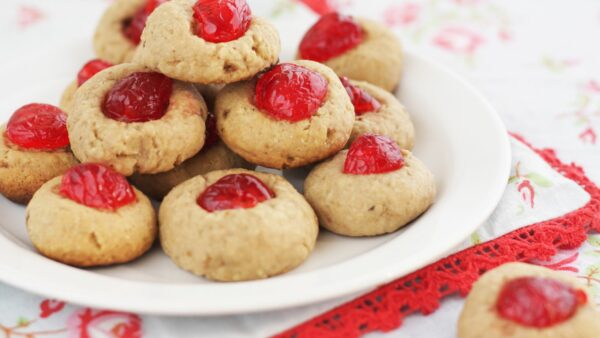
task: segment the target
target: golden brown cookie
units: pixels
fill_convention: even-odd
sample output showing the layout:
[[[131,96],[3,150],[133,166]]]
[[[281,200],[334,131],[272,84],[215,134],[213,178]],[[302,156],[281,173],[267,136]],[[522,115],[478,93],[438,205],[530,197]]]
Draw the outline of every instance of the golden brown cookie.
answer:
[[[379,145],[365,138],[380,137],[372,135],[364,135],[355,141],[349,150],[342,151],[331,159],[316,166],[310,173],[304,183],[304,195],[319,217],[320,225],[335,233],[348,236],[373,236],[393,232],[409,223],[429,208],[435,198],[436,190],[434,179],[432,174],[421,161],[405,150],[390,156],[390,162],[383,154],[389,150],[391,139],[387,138],[383,145],[383,150],[374,148]],[[364,144],[357,148],[358,143]]]
[[[336,13],[331,13],[325,15],[307,32],[302,41],[299,48],[298,58],[319,61],[330,67],[340,76],[346,76],[352,79],[371,83],[388,91],[394,90],[400,81],[403,63],[403,52],[399,40],[391,30],[381,24],[374,21],[362,18],[354,18]]]
[[[157,235],[156,214],[148,198],[139,191],[129,186],[132,201],[113,210],[89,206],[83,203],[98,203],[91,199],[89,195],[82,197],[84,201],[78,201],[63,193],[64,177],[56,177],[45,184],[36,193],[27,208],[27,228],[31,241],[39,252],[52,259],[71,265],[84,267],[99,266],[128,262],[140,256],[150,248]],[[81,188],[82,182],[96,186],[103,184],[97,175],[103,175],[103,181],[115,182],[112,178],[106,178],[106,172],[94,172],[86,174],[86,179],[70,180],[70,184],[80,184],[77,190],[86,189],[85,194],[94,194],[99,189]],[[113,186],[103,185],[103,191],[124,187],[117,184]],[[122,192],[111,197],[103,196],[100,200],[104,202],[115,196],[124,197]],[[122,182],[128,184],[125,178],[120,175]],[[70,175],[71,170],[64,175]]]
[[[595,307],[592,295],[582,283],[566,273],[523,263],[507,263],[486,273],[474,284],[466,301],[458,323],[458,338],[568,338],[572,337],[585,338],[596,338],[600,329],[599,315]]]
[[[51,151],[35,151],[24,149],[10,143],[5,136],[6,125],[2,125],[0,129],[0,193],[15,203],[27,204],[34,194],[44,183],[53,178],[62,174],[69,168],[78,163],[68,148]]]
[[[164,200],[159,212],[161,244],[164,250],[178,266],[195,274],[219,281],[238,281],[265,278],[287,272],[302,263],[313,250],[318,232],[318,226],[315,214],[303,197],[283,178],[276,175],[239,169],[212,172],[193,178],[176,187]],[[255,201],[255,205],[248,208],[231,209],[232,206],[250,201]],[[234,193],[230,190],[229,198],[221,198],[230,186]],[[199,206],[199,198],[205,206]],[[218,204],[222,209],[214,210]]]
[[[72,109],[75,93],[77,91],[78,87],[77,81],[73,81],[66,87],[62,95],[60,100],[59,107],[64,111],[68,113],[72,110]]]
[[[147,0],[115,0],[103,14],[97,26],[93,41],[94,49],[98,58],[106,60],[114,64],[118,64],[131,61],[135,53],[138,46],[136,43],[126,36],[124,32],[128,25],[130,25],[134,16],[144,8]]]
[[[344,78],[342,81],[348,90],[353,90],[353,96],[357,96],[362,95],[355,104],[355,110],[356,116],[349,144],[353,142],[358,136],[369,133],[388,136],[394,140],[402,149],[413,150],[415,134],[414,127],[409,114],[396,97],[383,89],[366,82],[348,80]],[[365,92],[367,97],[375,100],[375,103],[369,105],[364,103],[365,99]],[[369,110],[366,106],[375,107],[373,110]],[[351,88],[346,85],[349,84]]]
[[[208,41],[195,34],[198,24],[194,16],[194,0],[172,0],[157,8],[148,20],[142,38],[141,50],[136,56],[135,61],[175,79],[190,82],[204,84],[211,84],[230,83],[251,78],[259,72],[277,62],[280,49],[279,35],[273,26],[263,19],[256,17],[252,17],[249,27],[245,33],[240,37],[230,41],[217,43]]]
[[[322,88],[325,94],[320,105],[315,105],[315,112],[311,115],[303,115],[298,120],[286,120],[286,118],[296,119],[297,115],[278,117],[263,109],[258,108],[256,100],[256,80],[227,85],[218,95],[215,108],[218,130],[220,135],[229,148],[250,162],[272,168],[293,168],[316,162],[330,156],[343,148],[350,136],[354,119],[353,107],[345,90],[336,74],[326,66],[312,61],[296,61],[279,65],[267,73],[263,77],[283,67],[300,66],[302,71],[308,70],[311,76],[317,75],[324,83]],[[305,102],[293,102],[296,97],[311,94],[311,86],[297,88],[291,85],[307,82],[299,81],[297,83],[285,84],[289,94],[288,101],[297,104],[284,111],[294,114],[306,106]],[[261,95],[266,97],[282,89],[273,87],[279,84],[275,81],[275,85],[265,87]],[[283,70],[277,74],[295,78],[297,69]],[[281,103],[274,99],[275,104]]]
[[[185,161],[171,170],[166,172],[150,175],[145,175],[135,174],[130,177],[131,182],[139,189],[149,196],[157,200],[162,200],[174,187],[187,180],[198,175],[202,175],[212,171],[236,168],[241,168],[252,169],[255,167],[228,149],[223,142],[219,142],[201,151],[193,157]]]
[[[101,71],[81,86],[76,92],[73,110],[68,118],[68,126],[73,152],[81,162],[94,162],[108,164],[124,175],[136,173],[151,174],[168,171],[197,153],[204,144],[205,127],[204,122],[208,112],[204,101],[193,85],[176,81],[172,81],[172,91],[163,116],[158,119],[142,122],[124,122],[107,116],[104,106],[110,91],[119,86],[122,80],[128,79],[135,74],[151,72],[142,66],[133,64],[122,64]]]

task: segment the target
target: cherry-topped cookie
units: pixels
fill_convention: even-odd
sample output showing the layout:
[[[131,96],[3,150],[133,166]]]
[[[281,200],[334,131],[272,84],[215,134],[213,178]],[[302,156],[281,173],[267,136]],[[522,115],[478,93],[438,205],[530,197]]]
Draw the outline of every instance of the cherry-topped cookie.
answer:
[[[104,163],[109,165],[119,172],[127,176],[134,173],[151,174],[168,171],[194,155],[203,147],[205,136],[205,121],[207,110],[204,101],[193,85],[173,80],[162,74],[151,71],[139,65],[129,64],[121,64],[101,71],[86,82],[77,90],[72,112],[68,115],[68,127],[71,139],[71,147],[76,157],[82,162]]]
[[[354,112],[348,95],[339,79],[332,70],[323,65],[310,61],[297,61],[278,65],[253,80],[229,85],[219,92],[215,106],[218,130],[224,142],[235,152],[250,162],[273,168],[293,168],[313,163],[328,157],[343,148],[350,136],[354,119]]]
[[[178,266],[197,275],[220,281],[238,281],[265,278],[287,272],[302,263],[313,250],[318,232],[318,225],[315,213],[301,195],[283,178],[277,175],[238,169],[213,172],[193,178],[181,184],[165,197],[159,213],[161,243],[164,250]]]
[[[381,24],[366,19],[349,16],[334,12],[322,16],[305,34],[299,46],[298,58],[312,60],[326,64],[341,76],[346,76],[352,79],[364,81],[374,84],[388,91],[393,90],[399,82],[402,70],[402,62],[403,58],[401,45],[394,33]]]
[[[429,208],[435,198],[436,190],[433,176],[423,163],[406,150],[402,150],[391,138],[379,135],[365,134],[357,138],[347,150],[342,151],[331,159],[316,166],[309,174],[304,183],[304,193],[306,198],[317,213],[321,225],[334,233],[350,236],[370,236],[383,234],[395,231],[413,220]]]
[[[94,59],[87,62],[79,71],[76,78],[64,91],[60,101],[60,108],[64,111],[68,113],[72,108],[75,93],[78,88],[97,73],[103,70],[112,66],[112,63],[99,59]]]
[[[474,285],[466,301],[458,323],[458,338],[477,338],[482,337],[497,338],[512,337],[535,338],[558,338],[567,337],[590,338],[597,337],[600,330],[599,316],[588,290],[574,278],[565,273],[523,263],[509,263],[485,273]]]
[[[356,117],[349,143],[351,143],[359,136],[368,133],[387,136],[391,138],[403,149],[411,150],[413,148],[415,135],[414,127],[410,117],[404,106],[400,103],[396,97],[383,89],[365,82],[355,81],[349,79],[345,77],[340,78],[353,104]]]
[[[94,48],[97,56],[112,63],[117,64],[131,61],[141,41],[141,36],[146,24],[148,18],[156,8],[169,0],[115,0],[102,16],[96,30],[94,38]]]
[[[27,228],[31,241],[39,252],[50,258],[70,265],[86,267],[107,265],[128,262],[140,256],[150,248],[156,237],[157,231],[155,212],[148,198],[129,184],[125,177],[104,165],[87,163],[71,168],[62,176],[54,178],[42,186],[35,194],[27,208]]]
[[[65,112],[58,108],[47,104],[28,104],[15,111],[6,125],[0,126],[0,194],[17,203],[26,204],[37,190],[46,182],[54,177],[62,174],[77,162],[69,148],[70,143],[66,124],[67,116]]]
[[[259,72],[277,62],[280,49],[279,35],[273,26],[264,20],[253,15],[245,0],[173,0],[158,8],[148,19],[142,38],[141,52],[136,56],[136,61],[150,68],[182,81],[205,84],[231,83],[250,78]]]
[[[135,186],[149,196],[157,200],[161,200],[177,185],[195,176],[205,174],[212,171],[236,168],[254,169],[255,167],[233,152],[220,140],[216,130],[216,121],[213,114],[209,114],[206,123],[206,138],[203,148],[195,155],[169,171],[162,173],[141,175],[143,174],[134,174],[129,178]]]

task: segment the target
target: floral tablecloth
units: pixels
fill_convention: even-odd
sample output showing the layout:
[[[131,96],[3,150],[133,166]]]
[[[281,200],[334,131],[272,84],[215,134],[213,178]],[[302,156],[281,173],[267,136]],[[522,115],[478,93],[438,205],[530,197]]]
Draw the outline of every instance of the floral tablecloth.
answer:
[[[397,32],[405,45],[449,66],[481,90],[497,109],[510,131],[523,136],[536,147],[551,147],[563,162],[577,162],[594,182],[600,183],[600,54],[600,2],[593,0],[562,1],[504,0],[374,0],[249,0],[255,13],[270,18],[289,39],[284,39],[284,60],[291,59],[294,46],[285,45],[297,40],[320,13],[334,9],[379,20]],[[13,337],[134,337],[265,336],[277,333],[357,296],[285,311],[245,316],[209,318],[166,318],[134,315],[79,307],[41,298],[0,283],[0,336]],[[0,11],[0,70],[26,59],[40,59],[48,49],[58,48],[71,39],[91,37],[96,20],[110,0],[2,0]],[[509,229],[555,217],[581,207],[590,197],[574,183],[553,172],[547,164],[520,142],[513,140],[513,173],[502,203],[489,222],[464,245],[475,244],[503,234],[507,230],[498,224],[509,225]],[[402,327],[385,334],[396,337],[454,337],[456,320],[463,301],[458,296],[444,299],[440,309],[428,316],[413,315],[406,318]],[[563,251],[550,262],[543,263],[575,274],[600,296],[600,235],[592,233],[579,250]],[[74,72],[80,65],[73,65]]]

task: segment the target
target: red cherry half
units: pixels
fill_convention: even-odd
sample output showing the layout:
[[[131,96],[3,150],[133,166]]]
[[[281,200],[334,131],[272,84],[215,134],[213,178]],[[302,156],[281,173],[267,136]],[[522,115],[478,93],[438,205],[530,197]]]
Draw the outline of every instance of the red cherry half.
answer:
[[[34,103],[23,106],[14,112],[7,124],[5,135],[10,142],[22,148],[38,150],[54,150],[68,147],[70,143],[66,126],[67,114],[60,109],[51,105]]]
[[[226,42],[235,40],[244,35],[251,25],[252,15],[249,7],[245,0],[200,0],[193,6],[194,12],[194,17],[196,21],[196,34],[203,39],[210,42],[217,43]]]
[[[386,136],[375,135],[369,134],[365,134],[358,137],[352,144],[349,149],[344,165],[343,172],[347,174],[362,175],[386,173],[398,170],[404,166],[404,159],[398,146],[393,140]]]
[[[508,281],[501,290],[497,300],[496,307],[499,315],[503,318],[529,327],[542,328],[548,327],[566,321],[574,315],[579,305],[587,303],[587,295],[581,290],[575,289],[564,283],[550,278],[532,277],[521,277]]]
[[[145,122],[159,119],[163,117],[167,110],[172,92],[173,85],[173,81],[162,74],[153,72],[136,72],[118,81],[108,93],[105,98],[102,108],[103,113],[108,117],[123,122]]]
[[[258,204],[276,196],[262,181],[253,175],[245,174],[232,174],[223,177],[205,189],[197,200],[198,205],[209,212],[232,209],[242,209],[252,208]]]
[[[257,107],[275,119],[294,122],[310,118],[319,108],[325,100],[328,90],[328,81],[319,73],[309,69],[295,64],[286,63],[277,65],[260,77],[257,82],[255,90],[255,103]]]
[[[134,190],[125,177],[107,166],[99,164],[86,163],[73,167],[64,174],[61,181],[59,192],[64,197],[91,208],[114,211],[123,206],[136,202],[137,198]]]
[[[333,12],[322,16],[307,32],[300,43],[299,50],[301,58],[306,59],[323,62],[340,55],[360,44],[364,39],[364,35],[362,27],[352,17]]]

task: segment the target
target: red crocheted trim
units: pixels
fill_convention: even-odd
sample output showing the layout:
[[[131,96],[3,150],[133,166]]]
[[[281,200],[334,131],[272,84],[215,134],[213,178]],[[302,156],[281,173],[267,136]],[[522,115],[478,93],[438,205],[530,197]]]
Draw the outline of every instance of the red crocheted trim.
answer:
[[[535,149],[520,136],[512,135],[532,149],[556,170],[564,176],[576,182],[590,194],[591,198],[587,205],[566,215],[550,220],[530,225],[488,242],[463,250],[413,273],[382,286],[373,291],[284,332],[275,337],[358,337],[373,331],[390,331],[399,327],[406,316],[418,312],[426,315],[435,311],[444,297],[455,294],[465,296],[481,274],[502,264],[515,261],[549,260],[561,249],[576,249],[587,239],[587,232],[591,230],[600,231],[600,189],[586,177],[581,167],[571,164],[562,164],[551,149]]]

